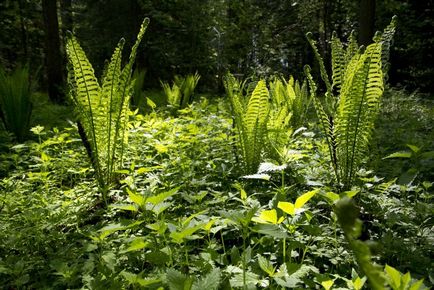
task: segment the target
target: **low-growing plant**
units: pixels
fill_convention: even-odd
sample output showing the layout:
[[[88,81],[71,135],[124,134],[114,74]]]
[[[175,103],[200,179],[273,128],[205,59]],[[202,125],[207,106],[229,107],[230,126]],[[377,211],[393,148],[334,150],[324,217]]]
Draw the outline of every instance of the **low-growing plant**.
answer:
[[[13,71],[9,75],[2,66],[0,66],[0,117],[7,131],[11,132],[20,142],[24,140],[28,133],[30,124],[30,119],[32,110],[31,91],[31,85],[28,67],[26,66],[19,66]]]
[[[70,88],[70,96],[75,107],[79,119],[78,128],[83,141],[94,168],[96,177],[105,199],[107,191],[114,182],[115,172],[122,166],[124,149],[127,143],[127,132],[129,108],[129,98],[131,90],[131,79],[132,67],[136,56],[137,50],[149,22],[149,18],[145,18],[140,29],[136,42],[133,47],[127,64],[121,69],[122,51],[125,40],[121,39],[113,54],[104,76],[101,87],[95,77],[93,68],[75,37],[69,33],[66,45],[66,49],[69,62],[68,69],[68,81]]]

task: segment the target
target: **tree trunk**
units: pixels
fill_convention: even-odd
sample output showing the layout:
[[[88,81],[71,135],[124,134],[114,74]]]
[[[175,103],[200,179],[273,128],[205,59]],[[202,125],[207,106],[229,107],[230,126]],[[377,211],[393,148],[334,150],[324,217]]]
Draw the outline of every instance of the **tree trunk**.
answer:
[[[375,0],[360,0],[359,24],[359,44],[363,45],[367,45],[372,43],[372,38],[375,32],[374,30],[375,18],[375,7],[376,5]]]
[[[46,68],[48,84],[48,92],[50,100],[57,103],[64,103],[63,79],[64,81],[63,72],[63,63],[61,55],[60,48],[59,26],[57,12],[57,0],[42,0],[42,4],[46,38]]]

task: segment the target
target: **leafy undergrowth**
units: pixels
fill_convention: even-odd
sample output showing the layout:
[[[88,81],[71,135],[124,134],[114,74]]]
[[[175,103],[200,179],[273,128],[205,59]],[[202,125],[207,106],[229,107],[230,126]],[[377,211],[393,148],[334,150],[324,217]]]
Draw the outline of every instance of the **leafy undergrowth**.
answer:
[[[5,143],[0,148],[0,283],[1,289],[159,289],[257,289],[305,288],[316,289],[369,289],[368,285],[345,239],[333,210],[336,194],[332,193],[332,174],[327,161],[327,146],[313,123],[307,129],[297,130],[286,149],[286,164],[263,163],[260,174],[243,177],[236,151],[229,109],[223,100],[211,103],[204,100],[178,112],[176,118],[163,110],[143,115],[136,114],[131,116],[128,158],[119,174],[118,185],[109,192],[108,204],[103,203],[89,162],[75,126],[58,129],[33,128],[34,140],[23,144],[11,144],[6,136],[0,136]],[[366,170],[359,173],[359,184],[351,193],[361,206],[364,223],[361,239],[370,241],[375,263],[390,265],[404,273],[410,272],[413,279],[425,278],[424,283],[428,286],[433,284],[434,227],[432,199],[433,185],[425,174],[420,174],[405,184],[398,182],[390,172],[383,177]],[[388,166],[391,159],[380,159],[400,149],[394,147],[395,134],[390,133],[387,146],[377,152],[377,166]],[[403,286],[408,279],[386,265],[385,277]],[[428,144],[421,133],[414,135],[418,146]]]

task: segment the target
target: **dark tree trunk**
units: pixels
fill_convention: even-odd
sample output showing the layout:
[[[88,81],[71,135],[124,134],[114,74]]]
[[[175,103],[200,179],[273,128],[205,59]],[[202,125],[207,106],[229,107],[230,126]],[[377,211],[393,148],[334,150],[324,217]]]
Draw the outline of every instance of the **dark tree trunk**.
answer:
[[[372,38],[375,32],[374,30],[375,20],[375,12],[376,0],[360,0],[359,23],[359,44],[363,45],[367,45],[372,43]]]
[[[46,56],[46,68],[48,83],[48,91],[50,100],[57,103],[64,103],[63,79],[64,81],[63,72],[63,62],[60,47],[59,26],[57,14],[57,0],[42,0],[42,4],[46,38],[46,48],[45,52]]]

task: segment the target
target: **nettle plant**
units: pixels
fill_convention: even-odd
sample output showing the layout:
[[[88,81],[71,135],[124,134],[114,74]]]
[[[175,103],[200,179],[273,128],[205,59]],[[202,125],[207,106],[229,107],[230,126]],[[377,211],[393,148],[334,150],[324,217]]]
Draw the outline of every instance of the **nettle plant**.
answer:
[[[83,50],[74,36],[70,33],[67,38],[66,49],[68,60],[68,82],[70,90],[69,94],[73,103],[79,119],[78,126],[81,138],[93,165],[99,186],[102,191],[104,200],[108,190],[115,180],[115,173],[122,165],[124,150],[127,143],[127,131],[129,111],[129,100],[133,84],[131,80],[132,68],[136,55],[138,47],[149,23],[149,19],[145,18],[142,24],[128,61],[122,69],[122,50],[125,42],[124,38],[120,40],[103,75],[102,85],[99,84],[92,67]]]
[[[354,33],[350,37],[346,48],[334,32],[331,41],[331,56],[332,76],[330,80],[323,61],[310,32],[306,35],[319,63],[321,77],[325,84],[326,89],[325,98],[319,98],[316,94],[317,87],[311,75],[309,66],[304,67],[307,76],[314,105],[327,141],[332,166],[334,170],[338,188],[343,191],[351,189],[357,173],[360,168],[369,145],[376,118],[379,111],[381,98],[384,90],[384,80],[387,73],[389,49],[396,26],[396,18],[394,17],[391,23],[382,34],[377,33],[373,42],[364,49],[358,45]]]

